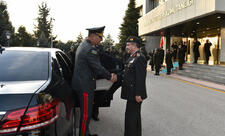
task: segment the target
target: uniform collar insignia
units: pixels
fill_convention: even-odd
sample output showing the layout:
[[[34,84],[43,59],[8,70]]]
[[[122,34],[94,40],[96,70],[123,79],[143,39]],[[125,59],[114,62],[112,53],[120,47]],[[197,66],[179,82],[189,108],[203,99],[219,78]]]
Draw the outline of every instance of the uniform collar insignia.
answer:
[[[132,54],[131,57],[136,58],[134,57],[140,56],[139,51],[138,49],[137,51]]]

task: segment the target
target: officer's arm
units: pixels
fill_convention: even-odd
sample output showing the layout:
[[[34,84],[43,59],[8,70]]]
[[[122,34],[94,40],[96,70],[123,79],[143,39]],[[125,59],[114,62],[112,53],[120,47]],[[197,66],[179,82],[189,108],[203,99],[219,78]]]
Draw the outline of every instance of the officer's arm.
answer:
[[[145,63],[147,63],[145,58],[141,56],[139,57],[138,57],[136,62],[135,69],[136,78],[135,87],[135,95],[138,96],[143,96],[146,90],[146,82],[145,84],[146,78],[146,70],[147,64]]]
[[[88,64],[92,69],[94,72],[95,73],[99,76],[103,77],[109,80],[111,79],[111,74],[101,65],[98,52],[94,49],[92,49],[88,52],[87,56],[87,60]]]

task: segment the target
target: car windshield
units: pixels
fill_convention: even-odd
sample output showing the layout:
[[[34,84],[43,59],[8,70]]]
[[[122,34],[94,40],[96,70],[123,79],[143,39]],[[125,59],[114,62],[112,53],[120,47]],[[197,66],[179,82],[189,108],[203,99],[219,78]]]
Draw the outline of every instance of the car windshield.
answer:
[[[3,81],[21,81],[40,80],[47,80],[48,78],[48,52],[44,52],[26,51],[22,51],[4,50],[0,55],[0,82]]]

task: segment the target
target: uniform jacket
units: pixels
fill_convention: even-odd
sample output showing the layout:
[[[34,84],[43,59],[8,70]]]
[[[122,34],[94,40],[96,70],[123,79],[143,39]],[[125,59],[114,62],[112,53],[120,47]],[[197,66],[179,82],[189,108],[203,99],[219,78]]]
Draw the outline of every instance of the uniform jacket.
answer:
[[[150,58],[149,65],[154,65],[153,58],[154,52],[150,52],[149,54]]]
[[[185,58],[186,48],[183,44],[180,49],[179,47],[178,50],[178,58],[180,63],[184,63],[185,62]]]
[[[173,56],[175,60],[177,57],[177,55],[178,45],[174,44],[171,46],[173,50]]]
[[[173,68],[172,57],[172,53],[166,53],[166,64],[168,68]]]
[[[127,61],[125,65],[125,67],[123,75],[122,88],[121,97],[122,99],[131,100],[135,100],[135,96],[141,96],[142,100],[143,99],[147,98],[146,87],[146,72],[147,62],[145,56],[138,51],[132,55]]]
[[[158,48],[158,50],[160,54],[160,62],[162,66],[164,59],[164,50],[162,48]]]
[[[99,55],[97,49],[93,47],[92,46],[90,42],[91,41],[85,40],[78,48],[76,52],[75,62],[75,66],[74,71],[72,82],[72,88],[77,91],[89,93],[87,92],[93,92],[96,87],[96,77],[99,76],[105,78],[109,80],[111,79],[111,74],[100,64]]]
[[[199,46],[202,44],[198,41],[194,42],[194,44],[193,51],[196,56],[196,57],[200,57],[199,48]]]
[[[154,64],[156,69],[160,69],[161,67],[161,59],[160,52],[158,50],[154,53],[153,60]]]

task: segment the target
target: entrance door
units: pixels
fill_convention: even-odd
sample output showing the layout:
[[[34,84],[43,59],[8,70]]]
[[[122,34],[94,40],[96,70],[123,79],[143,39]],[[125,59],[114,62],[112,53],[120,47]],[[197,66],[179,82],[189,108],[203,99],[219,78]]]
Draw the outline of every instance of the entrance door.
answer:
[[[219,55],[219,44],[218,40],[219,42],[219,37],[217,36],[213,37],[207,37],[197,39],[199,40],[201,44],[199,48],[200,53],[200,57],[198,63],[201,64],[205,64],[205,55],[204,46],[206,42],[207,38],[212,44],[212,46],[210,48],[211,55],[209,59],[209,65],[214,65],[219,64],[219,60],[218,57],[219,59],[218,53]]]

